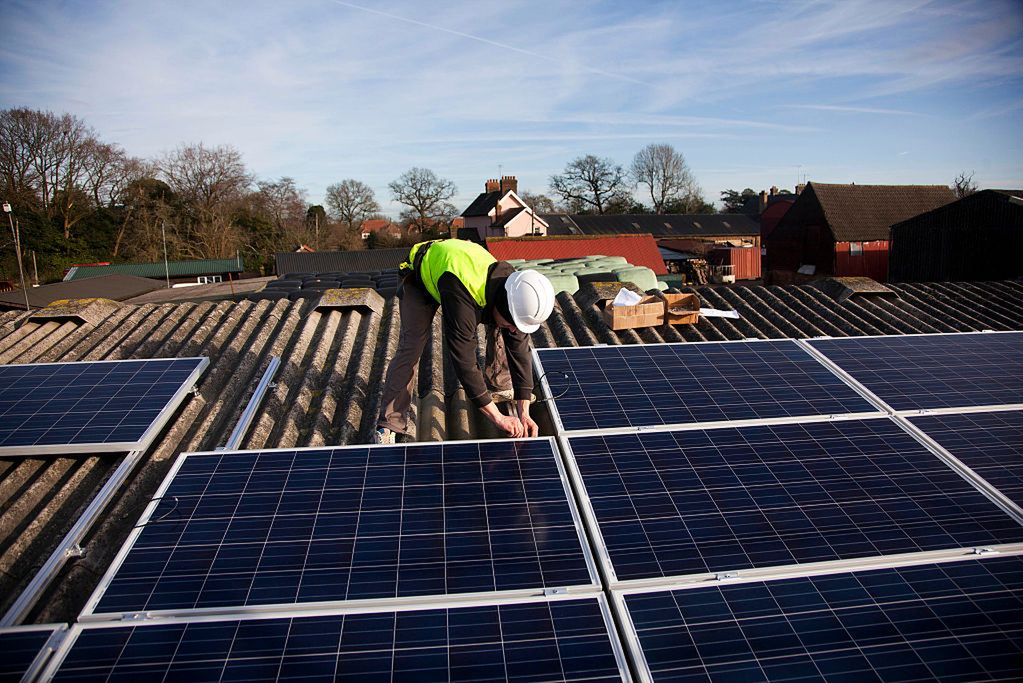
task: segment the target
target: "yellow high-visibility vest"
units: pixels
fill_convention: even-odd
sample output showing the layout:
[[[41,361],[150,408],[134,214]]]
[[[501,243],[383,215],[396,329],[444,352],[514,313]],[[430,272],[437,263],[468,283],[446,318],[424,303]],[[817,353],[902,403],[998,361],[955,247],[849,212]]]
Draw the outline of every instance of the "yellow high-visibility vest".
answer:
[[[429,245],[419,265],[419,276],[425,288],[439,304],[440,298],[438,287],[438,281],[443,274],[449,272],[459,279],[479,306],[483,308],[486,304],[486,288],[490,266],[497,261],[486,249],[474,242],[457,239],[445,239],[418,243],[411,248],[407,263],[402,264],[402,269],[412,268],[419,250]]]

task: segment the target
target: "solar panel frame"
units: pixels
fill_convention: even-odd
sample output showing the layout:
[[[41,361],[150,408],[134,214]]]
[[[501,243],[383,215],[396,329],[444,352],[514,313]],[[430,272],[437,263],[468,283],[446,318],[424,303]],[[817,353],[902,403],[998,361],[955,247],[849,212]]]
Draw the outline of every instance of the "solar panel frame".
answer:
[[[377,449],[400,449],[411,447],[481,444],[506,444],[510,442],[547,442],[550,447],[589,577],[590,583],[555,588],[538,586],[534,589],[500,590],[481,593],[462,593],[447,595],[439,595],[302,602],[227,607],[187,608],[160,610],[145,610],[144,614],[150,614],[171,617],[184,617],[207,614],[243,614],[304,609],[311,607],[361,606],[438,604],[463,599],[486,600],[495,596],[526,597],[551,594],[562,589],[572,595],[588,595],[602,590],[598,566],[591,553],[585,524],[577,506],[567,471],[554,437],[535,437],[520,439],[485,439],[450,442],[427,442],[407,444],[310,447],[283,449],[257,449],[230,451],[210,451],[183,453],[177,459],[125,542],[113,559],[79,616],[81,623],[124,617],[125,612],[100,612],[96,610],[106,591],[129,555],[179,472],[190,456],[223,456],[279,452],[291,453]]]
[[[7,627],[0,627],[0,653],[5,654],[0,660],[0,681],[34,681],[39,673],[58,649],[68,632],[68,624],[33,624]],[[10,666],[11,651],[4,644],[4,636],[11,636],[38,634],[33,640],[38,640],[39,645],[38,652],[31,661],[24,665],[23,670],[21,664],[16,665],[14,670],[4,670],[5,666]]]
[[[485,600],[453,600],[448,602],[422,605],[403,604],[354,607],[340,606],[329,608],[304,608],[274,612],[252,612],[243,614],[182,616],[154,619],[144,618],[135,622],[113,621],[81,622],[74,624],[41,675],[38,681],[50,681],[55,678],[83,633],[112,630],[135,629],[180,625],[256,624],[289,619],[296,620],[365,615],[412,615],[439,610],[468,610],[492,607],[524,607],[550,605],[565,603],[596,603],[620,679],[629,683],[633,680],[629,666],[629,658],[621,641],[612,610],[605,594],[599,592],[587,595],[572,595],[560,594],[547,596],[517,597],[503,596]],[[462,644],[475,645],[460,639],[457,644],[447,643],[449,650]],[[212,664],[231,659],[211,657]]]
[[[812,579],[820,577],[863,574],[879,570],[896,570],[933,567],[942,568],[972,562],[984,563],[990,560],[1013,558],[1023,555],[1023,545],[1018,545],[998,554],[982,557],[967,555],[939,557],[932,553],[922,553],[879,561],[867,561],[848,566],[823,567],[808,571],[780,571],[769,575],[726,579],[714,585],[697,585],[677,582],[645,587],[629,587],[610,590],[610,603],[619,625],[624,648],[639,682],[655,683],[652,670],[641,642],[636,624],[627,605],[627,600],[630,596],[713,589],[718,588],[725,590],[735,586],[777,585],[788,579]],[[727,625],[736,621],[723,618],[721,623]],[[780,610],[780,614],[786,614],[785,610]],[[822,676],[818,673],[816,681]]]
[[[817,422],[878,417],[886,414],[886,408],[868,391],[858,384],[849,382],[843,374],[836,372],[832,364],[822,362],[817,354],[809,353],[805,346],[792,339],[746,339],[702,342],[668,342],[633,345],[610,346],[605,344],[574,347],[532,348],[533,362],[549,406],[556,433],[572,435],[614,433],[627,433],[665,428],[682,429],[704,429],[722,426],[739,426],[765,424],[782,424],[796,422]],[[870,410],[851,412],[847,411],[773,417],[745,418],[680,422],[665,421],[661,423],[639,424],[618,426],[567,428],[557,405],[564,392],[560,395],[555,394],[542,360],[542,355],[557,352],[564,353],[587,349],[636,349],[646,351],[660,347],[675,347],[693,349],[751,344],[768,346],[789,345],[805,354],[808,362],[835,378],[836,384],[861,399]]]
[[[140,364],[144,368],[146,364],[174,361],[195,361],[196,365],[174,393],[168,399],[160,411],[142,431],[137,439],[133,441],[90,442],[0,446],[0,456],[24,456],[54,454],[119,452],[142,451],[146,450],[176,412],[188,394],[193,391],[195,384],[211,363],[207,356],[194,357],[83,361],[67,363],[35,363],[0,366],[0,370],[13,367],[25,368],[38,367],[80,367],[86,365]]]
[[[754,580],[777,575],[811,575],[823,572],[842,571],[847,568],[874,567],[917,561],[935,562],[958,557],[969,557],[988,552],[1023,552],[1023,542],[992,545],[952,547],[934,550],[918,550],[867,557],[854,557],[842,559],[735,569],[701,573],[644,578],[622,579],[618,576],[587,487],[571,444],[572,439],[594,438],[592,433],[571,433],[557,436],[565,457],[568,474],[579,497],[579,508],[593,545],[593,551],[608,590],[638,590],[665,585],[682,586],[700,585],[738,578]],[[917,430],[902,418],[889,416],[865,419],[870,422],[895,424],[975,489],[990,502],[1018,524],[1023,525],[1023,516],[1019,515],[1014,505],[1005,505],[1004,495],[992,495],[993,487],[966,467],[958,465]],[[692,430],[666,426],[633,433],[640,437],[659,432],[684,432]],[[732,425],[723,428],[705,429],[710,433],[733,429]],[[736,425],[734,429],[740,429],[751,425]]]
[[[840,361],[833,359],[814,344],[820,342],[833,342],[853,344],[863,340],[882,339],[894,343],[901,343],[897,340],[912,340],[924,338],[941,337],[947,338],[964,337],[982,338],[989,336],[1015,335],[1023,337],[1023,331],[1007,330],[989,330],[980,332],[930,333],[903,335],[868,335],[852,337],[821,337],[797,340],[797,342],[823,363],[830,367],[850,385],[874,397],[874,402],[890,414],[902,416],[978,412],[983,412],[995,409],[1023,409],[1023,402],[994,402],[965,404],[942,406],[897,408],[879,392],[870,387],[867,382],[857,379],[852,368],[844,367]]]

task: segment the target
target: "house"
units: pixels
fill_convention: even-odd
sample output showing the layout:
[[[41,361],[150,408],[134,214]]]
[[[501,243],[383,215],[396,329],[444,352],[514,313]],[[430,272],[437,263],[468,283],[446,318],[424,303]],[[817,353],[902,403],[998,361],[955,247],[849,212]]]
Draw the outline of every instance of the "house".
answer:
[[[711,244],[738,246],[748,245],[759,247],[760,227],[755,217],[742,214],[636,214],[611,215],[548,214],[540,216],[550,225],[550,235],[581,235],[650,234],[657,240],[697,240]]]
[[[361,236],[363,240],[368,239],[371,234],[375,234],[378,236],[396,237],[401,237],[401,227],[387,219],[366,219],[361,226]]]
[[[886,281],[888,273],[889,228],[894,224],[951,202],[956,198],[948,186],[830,184],[810,182],[779,222],[765,242],[765,282],[769,284],[784,284],[825,276],[864,276],[879,281]]]
[[[889,280],[895,282],[984,280],[1012,279],[1023,276],[1023,190],[983,190],[954,202],[893,225],[891,229]]]
[[[118,274],[149,278],[162,281],[167,280],[176,285],[207,284],[241,279],[243,272],[243,264],[240,256],[227,259],[202,259],[182,261],[163,261],[152,263],[132,263],[101,265],[83,265],[71,267],[63,280],[69,282],[106,275]]]
[[[555,259],[564,259],[598,255],[624,257],[630,265],[650,268],[658,276],[667,272],[656,243],[649,234],[634,235],[517,237],[487,238],[485,246],[498,260],[522,259],[526,260],[542,258]]]
[[[527,235],[547,235],[549,226],[544,219],[536,214],[517,194],[517,180],[515,176],[502,176],[501,180],[491,179],[486,181],[484,189],[461,215],[464,223],[460,229],[453,227],[452,231],[464,238],[466,233],[475,232],[481,242],[489,237],[511,237]]]

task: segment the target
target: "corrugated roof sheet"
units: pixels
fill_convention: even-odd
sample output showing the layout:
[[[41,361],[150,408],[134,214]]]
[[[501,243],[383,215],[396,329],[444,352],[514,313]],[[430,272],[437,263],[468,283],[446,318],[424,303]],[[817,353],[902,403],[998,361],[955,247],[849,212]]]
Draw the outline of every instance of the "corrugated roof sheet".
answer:
[[[315,273],[338,272],[350,273],[378,271],[396,267],[408,257],[409,247],[382,249],[370,249],[354,251],[315,252],[309,253],[281,252],[275,255],[275,268],[278,275],[293,273]]]
[[[129,275],[112,274],[99,276],[71,282],[61,282],[28,289],[29,304],[35,308],[41,308],[55,301],[65,299],[104,298],[118,301],[122,301],[165,287],[165,283],[154,279]],[[24,309],[24,296],[21,289],[0,294],[0,310]]]
[[[555,259],[599,255],[625,257],[631,265],[648,267],[657,274],[665,274],[666,268],[655,241],[649,234],[636,235],[584,236],[487,238],[486,243],[487,248],[498,260],[549,258]]]
[[[155,263],[115,264],[103,266],[81,266],[73,267],[64,278],[65,282],[113,274],[134,275],[139,277],[156,278],[164,278],[168,273],[171,278],[208,275],[227,273],[239,273],[243,270],[241,261],[235,257],[230,259],[206,259],[183,261],[170,261],[166,264],[162,262]]]
[[[813,191],[801,193],[793,209],[801,202],[818,200],[836,241],[861,241],[888,240],[891,225],[955,201],[955,196],[950,187],[941,185],[868,185],[809,183],[807,187]],[[793,210],[789,215],[799,215]],[[787,223],[783,216],[781,224]]]
[[[744,214],[724,214],[608,215],[581,215],[549,214],[541,216],[549,223],[551,234],[571,234],[575,231],[589,235],[650,233],[656,237],[697,238],[712,238],[732,236],[758,236],[760,232],[758,220]]]
[[[254,301],[108,305],[86,316],[25,319],[23,312],[0,313],[0,363],[15,363],[206,355],[212,363],[191,397],[132,474],[97,525],[84,540],[85,556],[71,560],[49,587],[31,618],[35,622],[73,621],[180,452],[214,449],[225,442],[272,355],[283,360],[273,388],[255,416],[252,430],[241,445],[245,448],[283,448],[368,442],[379,407],[383,372],[396,347],[400,325],[395,297],[378,304],[316,309],[316,301]],[[795,337],[1023,329],[1023,282],[986,282],[889,285],[898,296],[857,293],[838,301],[818,286],[708,286],[682,290],[698,294],[702,306],[739,310],[742,319],[704,318],[694,325],[613,331],[606,326],[595,303],[603,293],[587,284],[575,295],[559,294],[553,314],[532,339],[537,347]],[[0,610],[8,608],[118,464],[117,456],[0,458]],[[459,387],[444,349],[439,316],[419,366],[416,405],[422,440],[497,437],[488,423],[474,410]],[[553,428],[542,404],[535,409],[541,428],[549,434]]]

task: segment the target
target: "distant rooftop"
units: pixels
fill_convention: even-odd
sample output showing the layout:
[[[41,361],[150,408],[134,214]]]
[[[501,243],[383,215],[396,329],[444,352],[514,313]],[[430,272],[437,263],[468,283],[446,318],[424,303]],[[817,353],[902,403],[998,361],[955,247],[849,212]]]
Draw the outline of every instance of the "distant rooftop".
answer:
[[[149,263],[131,263],[104,265],[75,266],[70,269],[64,279],[65,282],[113,274],[131,275],[148,278],[162,278],[168,276],[174,278],[220,274],[225,273],[242,273],[243,267],[240,258],[206,259]]]
[[[676,214],[654,215],[643,214],[603,215],[547,214],[542,216],[550,226],[549,234],[556,235],[579,234],[596,235],[649,233],[655,237],[694,238],[715,238],[733,236],[760,236],[759,222],[746,214]]]

